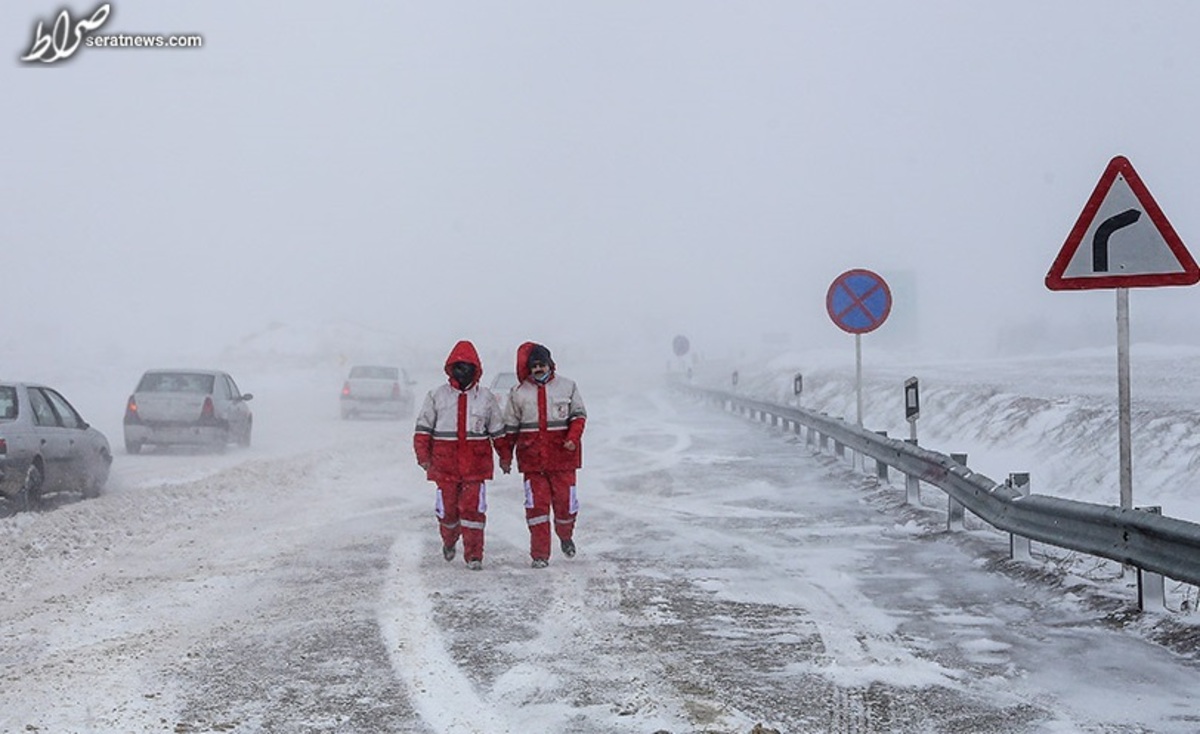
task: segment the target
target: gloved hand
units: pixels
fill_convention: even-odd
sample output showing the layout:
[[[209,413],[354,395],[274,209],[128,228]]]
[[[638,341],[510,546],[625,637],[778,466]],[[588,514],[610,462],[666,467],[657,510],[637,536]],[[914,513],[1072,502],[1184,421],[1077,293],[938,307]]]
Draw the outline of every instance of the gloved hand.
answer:
[[[511,473],[512,467],[511,462],[501,462],[500,467],[502,471],[506,475]]]
[[[574,441],[568,439],[568,440],[564,441],[563,446],[566,450],[570,451],[574,451],[576,449],[576,445]]]

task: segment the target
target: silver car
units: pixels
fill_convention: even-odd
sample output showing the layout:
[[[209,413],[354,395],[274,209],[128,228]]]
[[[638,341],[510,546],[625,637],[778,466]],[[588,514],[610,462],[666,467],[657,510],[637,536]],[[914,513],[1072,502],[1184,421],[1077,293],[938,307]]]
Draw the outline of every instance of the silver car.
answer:
[[[43,494],[66,491],[79,492],[86,498],[98,497],[107,481],[112,460],[109,442],[103,433],[90,426],[59,392],[45,385],[14,382],[0,382],[0,503],[18,510],[28,509],[39,502]]]
[[[399,420],[412,414],[415,398],[412,386],[416,382],[409,378],[405,370],[395,366],[373,365],[354,365],[343,384],[339,398],[341,418],[346,419],[370,415],[380,415]]]
[[[512,388],[519,384],[519,380],[516,372],[498,372],[494,378],[491,384],[490,390],[496,395],[502,410],[506,408],[510,393]]]
[[[158,369],[145,372],[127,402],[124,418],[124,439],[126,452],[138,454],[145,445],[184,445],[203,446],[223,451],[230,442],[245,447],[250,445],[253,420],[252,412],[247,404],[254,395],[242,393],[230,375],[223,371],[190,369]]]

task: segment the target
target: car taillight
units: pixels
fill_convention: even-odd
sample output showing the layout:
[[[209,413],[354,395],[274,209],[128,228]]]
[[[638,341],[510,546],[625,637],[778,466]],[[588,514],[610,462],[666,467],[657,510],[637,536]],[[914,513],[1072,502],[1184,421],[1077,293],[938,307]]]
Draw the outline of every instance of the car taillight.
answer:
[[[206,397],[201,412],[201,420],[210,419],[214,418],[214,405],[211,397]]]
[[[342,396],[347,397],[351,396],[351,389],[349,381],[346,381],[342,389]]]
[[[140,416],[138,413],[138,407],[134,396],[131,395],[128,399],[124,419],[126,423],[140,421]]]
[[[400,387],[398,382],[394,382],[392,390],[392,399],[399,399],[401,394],[400,391]]]

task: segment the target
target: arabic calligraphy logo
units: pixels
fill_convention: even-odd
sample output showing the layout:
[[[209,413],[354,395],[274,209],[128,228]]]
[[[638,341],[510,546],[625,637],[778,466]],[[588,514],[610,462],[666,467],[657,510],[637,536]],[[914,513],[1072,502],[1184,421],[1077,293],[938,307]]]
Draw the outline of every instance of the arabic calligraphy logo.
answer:
[[[50,32],[45,34],[43,22],[39,21],[35,31],[33,43],[28,53],[21,57],[21,61],[51,63],[69,58],[75,53],[86,34],[99,28],[108,20],[112,4],[105,3],[98,6],[89,17],[72,24],[69,12],[64,8],[58,15]]]

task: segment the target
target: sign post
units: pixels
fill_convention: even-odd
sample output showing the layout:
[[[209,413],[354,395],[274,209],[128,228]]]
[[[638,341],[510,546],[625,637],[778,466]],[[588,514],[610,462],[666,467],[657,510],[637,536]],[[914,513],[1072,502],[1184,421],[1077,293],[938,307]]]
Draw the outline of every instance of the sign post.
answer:
[[[675,336],[672,342],[672,349],[679,362],[679,363],[686,375],[686,379],[690,382],[692,378],[692,367],[688,366],[684,358],[688,353],[690,349],[690,342],[686,336],[681,334]]]
[[[1129,161],[1118,155],[1110,161],[1045,278],[1045,285],[1052,290],[1116,289],[1118,336],[1118,375],[1120,487],[1120,507],[1132,510],[1131,402],[1129,348],[1129,288],[1196,284],[1200,279],[1200,269]]]
[[[907,442],[914,446],[918,445],[916,421],[919,417],[919,388],[918,379],[914,376],[907,379],[904,384],[905,417],[910,426],[910,437]],[[916,506],[920,505],[920,481],[917,475],[909,473],[906,476],[906,502],[911,505]]]
[[[910,425],[910,438],[914,444],[917,440],[917,435],[916,422],[919,416],[919,385],[918,380],[915,376],[907,379],[904,384],[905,402],[905,419]]]
[[[885,321],[890,313],[892,302],[891,292],[886,283],[878,274],[866,269],[851,269],[834,279],[827,292],[826,301],[827,311],[834,324],[844,331],[855,335],[856,373],[857,426],[861,429],[863,425],[863,399],[861,335],[875,330]]]

